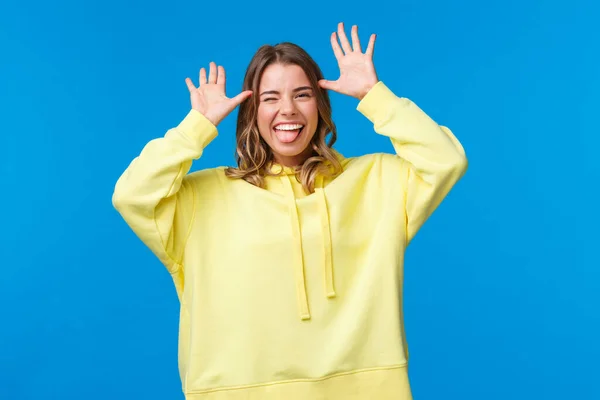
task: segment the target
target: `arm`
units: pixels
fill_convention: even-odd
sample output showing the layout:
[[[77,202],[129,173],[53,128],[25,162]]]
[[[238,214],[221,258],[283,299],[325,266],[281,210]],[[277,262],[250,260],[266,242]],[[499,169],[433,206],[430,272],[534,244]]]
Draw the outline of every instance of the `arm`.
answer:
[[[192,222],[195,209],[194,190],[186,179],[193,160],[200,158],[204,149],[217,135],[217,128],[199,112],[192,109],[181,123],[167,132],[164,137],[151,140],[136,158],[132,161],[116,183],[112,199],[113,205],[129,226],[161,261],[172,274],[180,268],[183,256],[183,251]]]
[[[162,137],[150,141],[130,164],[118,180],[115,187],[112,200],[114,206],[134,232],[157,256],[172,274],[180,272],[186,243],[194,218],[196,203],[194,199],[194,189],[187,175],[194,160],[200,158],[205,148],[217,135],[217,126],[234,108],[251,95],[252,91],[245,91],[230,99],[225,96],[225,69],[211,62],[208,80],[204,67],[200,71],[200,84],[197,89],[188,77],[186,81],[189,90],[192,108],[184,119],[177,127],[171,129]],[[178,280],[180,290],[183,281]]]
[[[468,163],[463,147],[448,128],[440,126],[409,99],[396,97],[382,82],[378,82],[363,98],[356,108],[372,122],[377,133],[389,137],[400,160],[401,175],[405,196],[405,211],[407,219],[407,242],[410,242],[418,230],[443,200],[455,184],[465,173]]]
[[[318,81],[321,87],[354,97],[359,100],[358,110],[373,122],[375,131],[390,138],[400,161],[401,174],[405,197],[406,228],[407,244],[413,238],[416,232],[466,171],[467,165],[464,149],[448,128],[440,126],[425,114],[418,106],[408,99],[395,96],[378,78],[372,61],[376,36],[372,33],[365,53],[362,52],[357,26],[353,26],[351,32],[352,44],[348,39],[344,31],[343,23],[339,23],[337,33],[333,32],[330,39],[332,48],[340,69],[340,76],[336,81],[324,80]]]

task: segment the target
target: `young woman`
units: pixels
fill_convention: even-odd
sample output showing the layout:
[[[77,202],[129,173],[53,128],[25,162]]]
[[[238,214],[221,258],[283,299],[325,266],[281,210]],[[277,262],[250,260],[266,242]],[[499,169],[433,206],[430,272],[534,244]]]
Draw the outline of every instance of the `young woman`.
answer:
[[[180,124],[147,144],[117,181],[112,202],[130,227],[164,264],[173,278],[180,302],[179,367],[186,400],[241,399],[412,399],[407,370],[408,353],[402,314],[403,263],[405,247],[467,169],[464,149],[448,128],[438,125],[409,99],[398,97],[377,78],[372,58],[376,36],[372,35],[363,53],[356,26],[352,27],[350,43],[341,24],[330,40],[341,71],[338,81],[324,80],[320,69],[304,50],[290,43],[261,47],[252,59],[243,82],[243,91],[232,99],[225,96],[225,70],[211,62],[208,74],[201,68],[198,88],[187,78],[192,108]],[[327,89],[357,98],[359,111],[373,123],[375,132],[390,139],[397,154],[370,154],[348,159],[332,148],[336,136]],[[189,173],[190,167],[217,135],[217,126],[238,105],[237,168],[218,167]]]

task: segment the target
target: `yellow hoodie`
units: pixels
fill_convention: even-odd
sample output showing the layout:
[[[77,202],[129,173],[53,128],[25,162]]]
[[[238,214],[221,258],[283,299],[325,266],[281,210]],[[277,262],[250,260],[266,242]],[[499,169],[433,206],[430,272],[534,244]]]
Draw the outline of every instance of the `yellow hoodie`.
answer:
[[[282,175],[268,178],[265,190],[244,181],[226,178],[223,166],[189,173],[191,165],[217,135],[217,128],[194,109],[163,137],[150,141],[117,181],[112,202],[130,227],[164,264],[172,276],[180,302],[179,367],[183,391],[187,400],[283,399],[287,400],[412,399],[407,370],[408,353],[402,315],[403,263],[406,245],[468,168],[464,149],[448,128],[438,125],[410,100],[398,97],[379,81],[359,103],[356,109],[373,123],[375,132],[390,138],[397,154],[371,154],[349,159],[336,152],[345,170],[333,180],[318,178],[315,193],[306,195],[289,168],[280,168]]]

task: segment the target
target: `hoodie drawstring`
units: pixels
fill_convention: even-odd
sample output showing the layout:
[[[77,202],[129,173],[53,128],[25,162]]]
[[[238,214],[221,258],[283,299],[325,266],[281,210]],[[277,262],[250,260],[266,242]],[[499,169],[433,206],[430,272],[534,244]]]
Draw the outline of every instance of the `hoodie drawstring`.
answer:
[[[293,248],[293,263],[299,312],[301,320],[307,320],[311,318],[308,302],[305,275],[305,269],[302,248],[302,237],[297,206],[290,175],[282,174],[281,179],[289,194],[286,198],[288,200],[290,220],[292,227],[292,236],[294,241]],[[322,267],[324,272],[325,292],[326,297],[331,298],[336,296],[333,279],[332,247],[329,216],[326,199],[323,188],[323,178],[320,174],[316,179],[315,186],[315,194],[317,198],[319,212],[323,246],[323,263]]]
[[[302,237],[300,228],[299,217],[295,197],[293,190],[292,184],[288,175],[284,174],[281,178],[289,193],[287,197],[289,204],[289,211],[292,227],[292,236],[294,240],[294,248],[293,253],[294,271],[296,286],[297,297],[299,306],[300,316],[302,320],[310,319],[310,313],[308,305],[303,256],[302,249]]]
[[[332,298],[336,296],[333,280],[332,248],[330,227],[329,214],[327,207],[327,204],[323,188],[323,176],[318,175],[315,190],[318,197],[318,201],[321,219],[321,231],[323,236],[324,254],[324,259],[325,287],[325,293],[328,298]]]

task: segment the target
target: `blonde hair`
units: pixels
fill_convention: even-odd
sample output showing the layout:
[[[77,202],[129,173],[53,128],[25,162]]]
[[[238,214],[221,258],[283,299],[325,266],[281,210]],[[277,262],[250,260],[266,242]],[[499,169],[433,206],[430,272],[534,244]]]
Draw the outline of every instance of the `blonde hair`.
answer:
[[[318,85],[318,81],[323,78],[323,74],[314,60],[300,46],[287,42],[283,42],[274,46],[268,45],[261,46],[254,55],[247,69],[244,80],[242,90],[252,90],[254,95],[239,106],[236,133],[236,154],[237,168],[230,167],[225,170],[226,176],[232,178],[240,178],[256,186],[264,188],[266,175],[274,175],[270,168],[273,162],[273,153],[271,149],[260,135],[257,124],[257,116],[259,101],[258,91],[261,76],[266,68],[272,64],[297,65],[302,68],[314,90],[317,103],[318,115],[318,122],[315,134],[310,143],[313,153],[302,165],[295,167],[296,178],[300,182],[307,193],[313,193],[316,178],[319,173],[326,177],[332,177],[337,175],[342,171],[342,167],[332,147],[338,137],[335,125],[332,119],[332,111],[329,97],[327,91]],[[330,132],[331,136],[326,143],[326,137]]]

